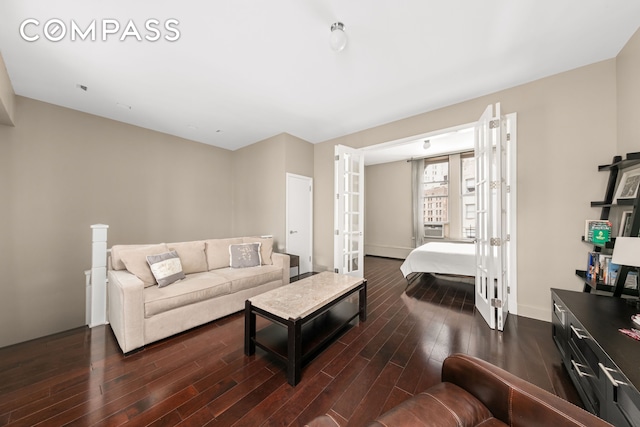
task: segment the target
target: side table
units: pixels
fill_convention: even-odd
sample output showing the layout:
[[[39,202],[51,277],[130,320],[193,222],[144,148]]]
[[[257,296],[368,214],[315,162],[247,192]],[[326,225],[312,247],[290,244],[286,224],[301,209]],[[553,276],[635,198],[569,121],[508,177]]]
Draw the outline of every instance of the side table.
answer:
[[[290,268],[297,267],[297,273],[296,280],[300,280],[300,273],[299,256],[293,254],[285,253],[286,256],[287,254],[290,258]]]

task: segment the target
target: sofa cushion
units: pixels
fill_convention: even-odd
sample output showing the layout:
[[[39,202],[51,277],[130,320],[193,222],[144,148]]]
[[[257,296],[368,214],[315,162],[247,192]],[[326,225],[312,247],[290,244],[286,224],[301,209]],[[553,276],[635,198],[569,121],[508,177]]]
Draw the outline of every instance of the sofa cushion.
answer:
[[[239,244],[243,243],[243,239],[241,238],[214,239],[206,240],[205,243],[208,268],[209,270],[230,267],[229,246],[233,244]]]
[[[120,245],[115,245],[111,248],[109,253],[110,263],[110,268],[114,270],[126,270],[126,267],[120,255],[121,251],[126,251],[134,249],[142,248],[157,245],[155,244],[124,244]]]
[[[226,278],[231,284],[231,293],[236,292],[262,285],[273,281],[282,280],[282,268],[277,266],[269,265],[271,266],[261,266],[238,269],[228,267],[223,269],[216,270],[215,273]]]
[[[158,287],[164,287],[176,282],[176,281],[184,279],[185,277],[180,259],[176,251],[170,251],[157,255],[150,255],[146,257],[153,275],[158,283]]]
[[[392,426],[409,425],[418,427],[435,425],[433,420],[437,420],[437,425],[448,426],[480,426],[487,427],[506,426],[508,425],[495,418],[487,408],[480,401],[460,387],[450,383],[439,383],[431,388],[404,401],[379,417],[368,426]]]
[[[132,249],[123,249],[119,250],[119,257],[124,264],[127,270],[142,280],[146,287],[156,284],[156,280],[152,273],[148,263],[146,257],[150,255],[155,255],[167,252],[169,251],[165,243],[160,244],[136,247]]]
[[[260,247],[260,243],[241,243],[243,244],[229,245],[230,263],[230,268],[243,268],[261,266]]]
[[[168,243],[169,250],[175,250],[180,258],[183,270],[185,274],[204,272],[208,271],[208,268],[204,241],[193,241],[189,242]]]
[[[188,275],[184,280],[167,287],[149,287],[144,290],[144,302],[145,318],[177,308],[209,299],[230,293],[231,284],[228,279],[216,273],[207,272]]]
[[[261,261],[262,265],[272,265],[273,242],[273,238],[255,237],[244,237],[243,240],[244,243],[261,243],[260,251],[261,257]]]

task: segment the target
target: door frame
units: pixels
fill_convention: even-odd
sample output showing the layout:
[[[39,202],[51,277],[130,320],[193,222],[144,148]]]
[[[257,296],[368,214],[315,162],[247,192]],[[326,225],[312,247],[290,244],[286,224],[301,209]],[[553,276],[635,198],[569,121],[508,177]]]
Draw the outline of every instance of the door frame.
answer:
[[[309,221],[309,238],[308,247],[310,259],[309,261],[310,265],[310,272],[314,271],[313,264],[313,231],[314,233],[313,224],[313,178],[306,176],[290,173],[286,173],[285,220],[285,247],[288,253],[289,249],[289,228],[289,205],[291,201],[289,183],[289,178],[301,179],[308,182],[310,187],[309,198],[309,210],[310,214],[308,219]]]

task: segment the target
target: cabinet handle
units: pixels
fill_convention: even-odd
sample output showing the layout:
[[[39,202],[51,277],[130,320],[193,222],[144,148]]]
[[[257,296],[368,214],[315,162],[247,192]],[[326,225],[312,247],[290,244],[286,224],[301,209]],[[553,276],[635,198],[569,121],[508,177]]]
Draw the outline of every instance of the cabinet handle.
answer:
[[[579,330],[572,325],[570,327],[571,329],[578,339],[583,340],[581,339],[589,338],[589,336],[587,335],[583,335],[579,332],[577,331]]]
[[[565,317],[566,311],[562,309],[562,307],[558,305],[558,304],[554,302],[554,307],[555,311],[559,313],[560,315],[559,317],[563,326],[565,325]]]
[[[616,370],[609,368],[605,366],[600,362],[598,364],[600,368],[604,373],[608,380],[609,380],[613,387],[617,387],[620,385],[628,385],[625,382],[616,380],[611,374],[611,372],[617,372]]]
[[[581,370],[580,368],[587,367],[584,365],[576,363],[574,360],[571,360],[571,363],[574,368],[574,369],[580,377],[593,377],[593,375],[582,371]]]

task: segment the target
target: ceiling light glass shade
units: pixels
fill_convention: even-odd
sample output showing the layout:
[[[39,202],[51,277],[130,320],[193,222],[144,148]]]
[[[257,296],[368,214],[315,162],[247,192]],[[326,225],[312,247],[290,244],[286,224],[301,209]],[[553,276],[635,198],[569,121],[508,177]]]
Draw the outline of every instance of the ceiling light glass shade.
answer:
[[[347,43],[347,37],[344,31],[344,24],[340,22],[335,22],[337,23],[332,24],[331,28],[330,43],[332,49],[337,52],[342,51],[345,47]]]

